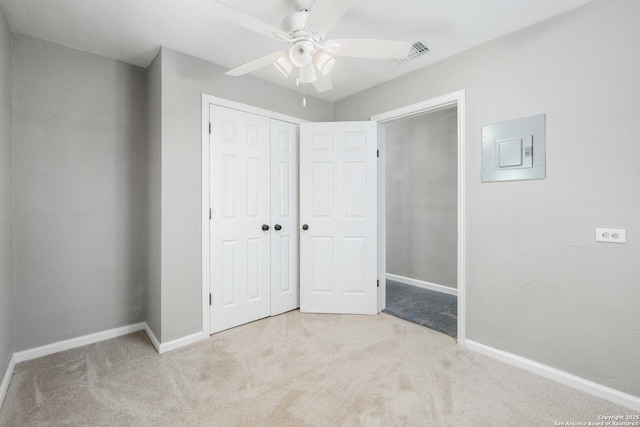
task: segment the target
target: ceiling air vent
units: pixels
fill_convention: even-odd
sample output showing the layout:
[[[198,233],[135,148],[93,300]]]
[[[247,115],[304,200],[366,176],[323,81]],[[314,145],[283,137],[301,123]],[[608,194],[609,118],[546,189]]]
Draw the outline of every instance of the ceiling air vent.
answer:
[[[412,60],[429,52],[429,48],[421,41],[416,41],[412,46],[410,51],[407,56],[403,58],[399,58],[399,62],[406,63]]]

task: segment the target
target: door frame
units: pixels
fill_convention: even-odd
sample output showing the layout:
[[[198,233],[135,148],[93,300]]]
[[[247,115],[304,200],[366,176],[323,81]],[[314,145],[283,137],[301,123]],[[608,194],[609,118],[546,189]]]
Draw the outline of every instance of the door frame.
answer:
[[[386,207],[385,202],[386,173],[384,160],[385,146],[384,123],[411,116],[433,112],[455,106],[457,107],[457,149],[458,183],[457,190],[458,206],[457,210],[458,222],[457,229],[458,233],[457,240],[457,340],[460,345],[465,345],[466,335],[466,213],[465,205],[466,199],[466,185],[465,181],[466,169],[465,154],[466,150],[465,133],[465,89],[372,116],[370,120],[378,122],[379,129],[378,136],[378,147],[381,153],[378,172],[378,274],[382,283],[378,291],[378,308],[380,312],[385,308],[386,290]]]
[[[307,123],[307,120],[283,114],[241,103],[203,93],[201,101],[201,148],[202,166],[201,173],[202,179],[201,183],[202,193],[201,220],[202,228],[201,232],[202,242],[201,262],[202,266],[202,333],[210,336],[209,288],[210,272],[209,259],[210,229],[209,208],[210,204],[209,195],[210,169],[209,132],[209,105],[211,104],[240,111],[295,124]]]

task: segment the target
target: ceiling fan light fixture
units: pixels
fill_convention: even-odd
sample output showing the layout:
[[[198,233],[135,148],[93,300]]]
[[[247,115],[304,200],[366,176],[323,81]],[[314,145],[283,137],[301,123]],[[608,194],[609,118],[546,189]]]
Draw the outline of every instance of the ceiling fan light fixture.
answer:
[[[311,62],[305,66],[299,68],[299,79],[300,83],[311,83],[317,80],[317,77],[314,66]]]
[[[276,59],[273,64],[287,79],[295,66],[291,60],[288,53],[284,53]]]
[[[325,76],[331,71],[335,64],[335,58],[323,51],[319,51],[313,56],[313,61],[315,65],[322,75]]]
[[[314,47],[313,43],[305,40],[301,40],[293,44],[290,49],[289,52],[290,59],[295,66],[299,67],[303,67],[310,63],[313,57],[312,54]]]

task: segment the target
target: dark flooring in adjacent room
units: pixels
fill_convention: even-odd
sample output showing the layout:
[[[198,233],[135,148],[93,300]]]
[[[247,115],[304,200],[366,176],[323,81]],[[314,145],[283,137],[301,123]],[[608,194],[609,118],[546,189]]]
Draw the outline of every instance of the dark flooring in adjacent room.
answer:
[[[386,307],[385,312],[396,317],[421,325],[453,337],[457,337],[457,296],[450,295],[393,281],[386,280]]]

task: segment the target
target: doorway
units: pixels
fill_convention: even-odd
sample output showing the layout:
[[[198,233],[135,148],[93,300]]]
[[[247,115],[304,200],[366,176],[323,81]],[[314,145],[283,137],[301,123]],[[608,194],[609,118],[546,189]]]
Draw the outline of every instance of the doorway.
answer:
[[[465,335],[465,208],[465,173],[464,90],[374,116],[371,119],[379,122],[379,146],[381,154],[379,190],[379,251],[381,286],[380,290],[381,310],[392,310],[392,303],[403,299],[411,301],[410,315],[420,315],[414,310],[422,304],[414,298],[424,298],[426,311],[444,316],[450,324],[453,313],[458,344],[464,345]],[[432,131],[440,134],[449,132],[448,146],[434,147],[425,142],[425,134],[429,133],[428,127],[443,127]],[[414,152],[413,148],[422,140],[422,152]],[[445,122],[446,126],[432,126],[439,123]]]
[[[390,121],[384,124],[386,154],[384,159],[386,168],[386,227],[387,233],[386,248],[387,283],[386,313],[446,334],[455,338],[457,331],[457,106],[450,107]]]

